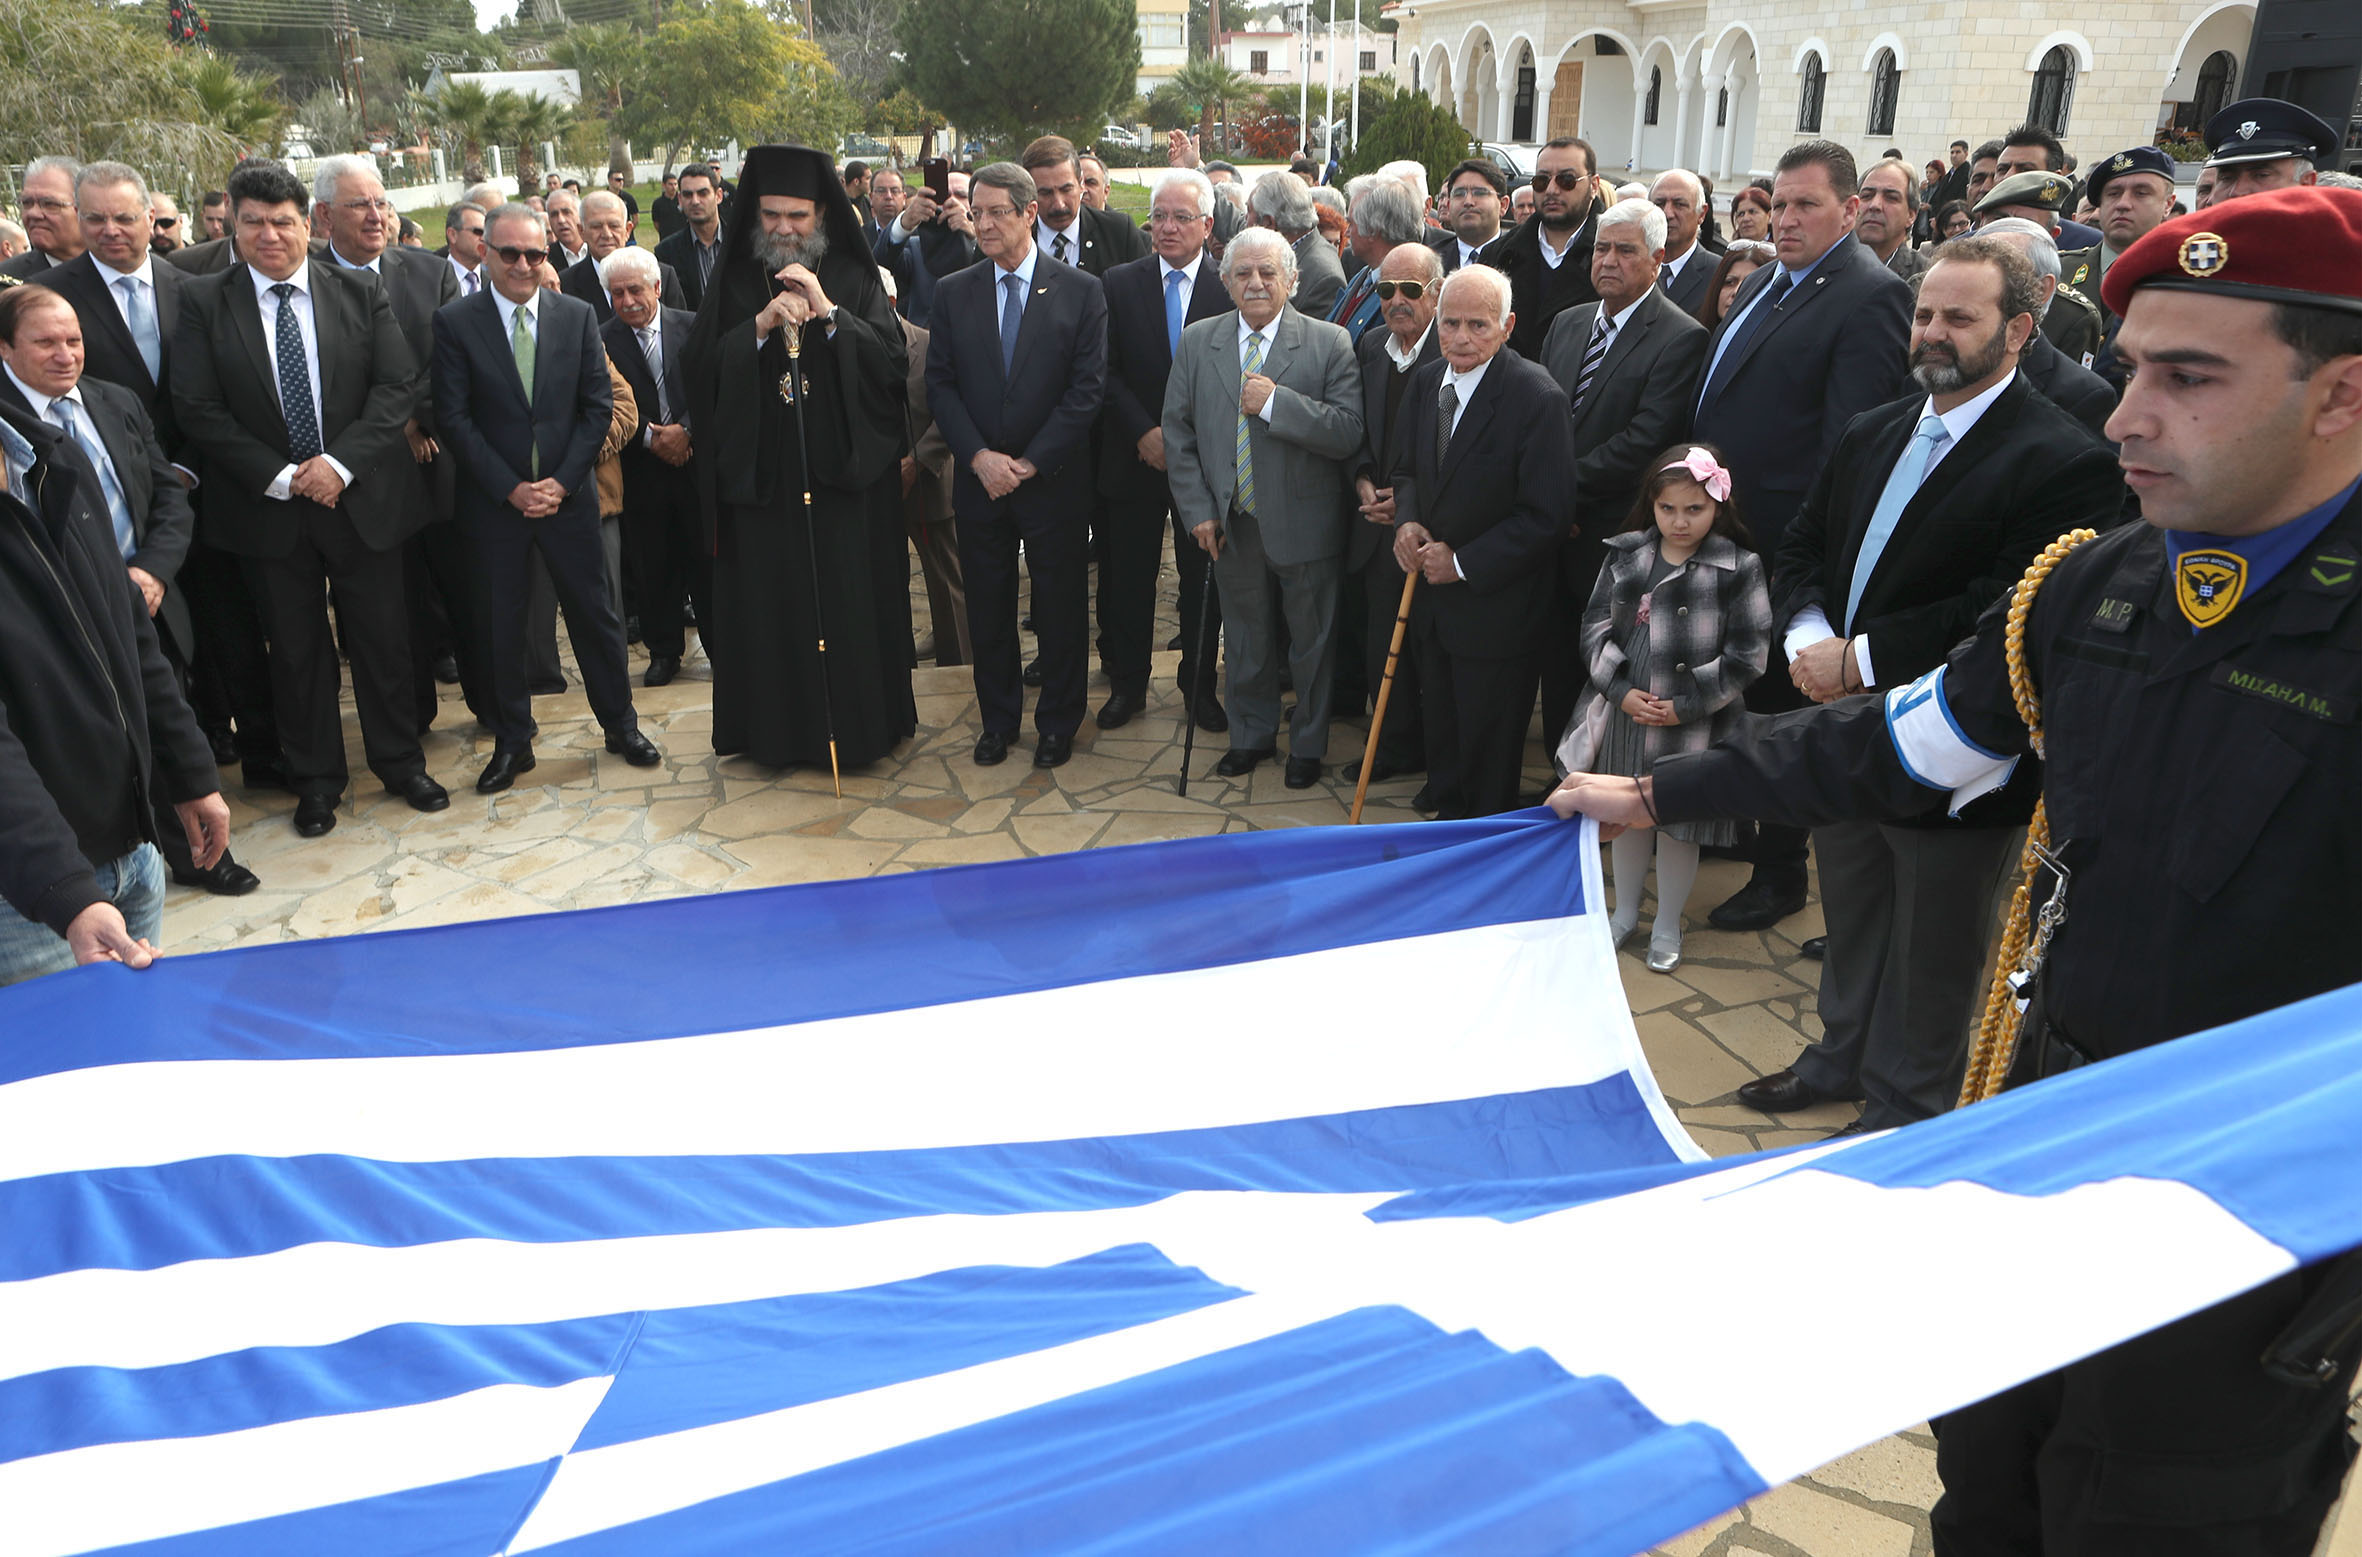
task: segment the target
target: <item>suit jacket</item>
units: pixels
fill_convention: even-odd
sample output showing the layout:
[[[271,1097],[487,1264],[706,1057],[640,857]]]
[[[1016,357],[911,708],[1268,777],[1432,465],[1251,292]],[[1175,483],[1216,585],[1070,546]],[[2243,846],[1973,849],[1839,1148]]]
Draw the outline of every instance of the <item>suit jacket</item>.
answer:
[[[675,425],[688,424],[687,389],[681,366],[695,315],[684,310],[659,308],[657,323],[664,378],[662,405],[657,385],[636,333],[618,317],[611,317],[599,328],[601,346],[627,386],[637,414],[619,453],[626,501],[633,497],[635,484],[643,491],[650,485],[676,476],[687,477],[693,466],[672,467],[646,446],[648,429],[659,422],[661,412],[668,409]]]
[[[2106,425],[2118,403],[2117,390],[2097,373],[2068,358],[2045,337],[2036,332],[2019,361],[2024,377],[2046,398],[2087,427],[2096,436],[2106,440]]]
[[[456,274],[447,262],[420,250],[396,246],[389,246],[380,256],[377,274],[402,333],[417,362],[413,415],[431,432],[433,425],[431,385],[434,316],[442,306],[460,297]],[[342,264],[332,252],[327,263]]]
[[[2088,430],[2040,395],[2021,372],[1937,464],[1908,503],[1866,583],[1858,611],[1848,623],[1845,610],[1866,531],[1891,472],[1909,444],[1928,401],[1916,393],[1855,417],[1846,429],[1775,553],[1771,584],[1779,633],[1805,608],[1819,606],[1842,636],[1867,636],[1877,685],[1900,686],[1941,664],[1954,646],[1972,635],[1979,615],[2019,579],[2034,556],[2055,537],[2087,521],[2109,525],[2120,507],[2122,482],[2113,456]]]
[[[1161,425],[1173,359],[1167,337],[1161,261],[1154,253],[1111,269],[1102,280],[1108,314],[1107,391],[1103,410],[1098,491],[1107,498],[1162,503],[1167,501],[1167,475],[1139,459],[1137,442],[1150,429]],[[1211,255],[1200,258],[1192,291],[1185,304],[1184,328],[1233,309]]]
[[[1291,243],[1299,265],[1297,285],[1289,300],[1290,305],[1314,321],[1325,321],[1344,288],[1345,277],[1337,249],[1316,227]]]
[[[1572,421],[1578,491],[1577,521],[1588,535],[1601,540],[1619,530],[1656,455],[1687,436],[1709,333],[1663,292],[1651,288],[1613,337],[1582,404],[1574,409]],[[1540,363],[1571,397],[1602,305],[1595,301],[1566,309],[1554,319],[1541,351]]]
[[[1101,281],[1076,267],[1060,265],[1043,254],[1037,259],[1010,366],[1004,371],[999,333],[999,267],[987,262],[939,279],[927,364],[928,405],[955,458],[953,508],[962,521],[977,522],[1007,515],[1084,523],[1090,499],[1089,437],[1105,396],[1107,310]],[[971,465],[976,454],[988,448],[1030,461],[1039,473],[1004,499],[989,498]]]
[[[952,457],[950,448],[929,412],[925,383],[930,334],[904,318],[899,321],[906,341],[908,364],[906,390],[905,427],[918,473],[915,483],[905,497],[905,512],[928,524],[944,523],[952,519]]]
[[[1328,322],[1339,324],[1358,345],[1368,330],[1380,321],[1381,300],[1375,291],[1379,267],[1365,265],[1348,277],[1344,288],[1327,315]]]
[[[872,250],[874,261],[895,274],[900,308],[906,319],[932,331],[934,302],[937,281],[972,266],[980,256],[972,240],[938,221],[923,226],[901,245],[890,243],[888,232],[882,228]]]
[[[556,479],[569,496],[558,517],[598,519],[598,501],[592,478],[601,448],[611,429],[614,401],[596,318],[579,298],[540,293],[534,357],[534,391],[528,403],[494,293],[486,291],[447,305],[436,316],[434,395],[440,433],[460,466],[456,509],[463,521],[492,522],[519,517],[507,501],[514,486],[534,478],[532,456],[538,449],[540,477]]]
[[[1725,368],[1726,382],[1693,416],[1692,435],[1722,448],[1744,516],[1765,556],[1775,555],[1784,528],[1854,416],[1903,394],[1912,306],[1910,287],[1849,235],[1841,240],[1755,330]],[[1744,309],[1781,271],[1766,264],[1748,277],[1708,347],[1700,388],[1715,375],[1715,354]]]
[[[85,374],[79,383],[81,398],[123,490],[134,536],[134,549],[124,565],[142,569],[167,586],[157,618],[186,658],[194,649],[186,603],[174,583],[194,537],[195,517],[182,482],[165,453],[138,395],[131,389]],[[0,374],[0,399],[29,417],[32,408],[5,374]],[[103,508],[102,493],[93,496]]]
[[[0,263],[0,277],[7,277],[22,281],[27,280],[53,268],[53,263],[48,255],[37,247],[28,246],[25,252]]]
[[[563,272],[560,279],[561,292],[589,304],[594,308],[596,323],[603,325],[613,314],[612,303],[598,276],[595,261],[587,258]],[[684,309],[688,307],[680,278],[673,267],[660,261],[660,305],[665,308]]]
[[[1914,247],[1906,241],[1884,262],[1889,269],[1907,282],[1922,274],[1932,265],[1934,257],[1928,249]]]
[[[295,545],[303,505],[264,495],[279,473],[294,460],[251,272],[242,262],[185,285],[171,357],[171,394],[181,432],[205,457],[205,523],[208,541],[236,555],[283,556]],[[417,365],[378,281],[316,259],[308,262],[320,381],[318,411],[324,450],[353,474],[338,506],[364,542],[379,552],[397,545],[423,523],[427,505],[403,430],[415,402]]]
[[[1440,390],[1447,364],[1441,359],[1416,369],[1404,391],[1400,433],[1389,437],[1398,526],[1413,521],[1453,548],[1465,582],[1420,588],[1414,597],[1414,614],[1433,620],[1445,651],[1470,658],[1510,659],[1538,649],[1554,586],[1548,560],[1571,523],[1574,457],[1565,394],[1545,370],[1505,349],[1495,355],[1461,413],[1457,430],[1440,465],[1435,452]]]
[[[1260,415],[1247,417],[1253,466],[1257,518],[1266,555],[1275,566],[1292,566],[1338,556],[1345,550],[1345,478],[1364,438],[1359,379],[1352,343],[1341,328],[1284,306],[1270,328],[1273,334],[1260,372],[1274,381],[1267,424]],[[1233,506],[1238,468],[1234,443],[1240,410],[1239,316],[1234,310],[1185,328],[1161,412],[1173,508],[1187,528],[1222,522]]]
[[[1086,205],[1078,208],[1077,219],[1068,235],[1078,248],[1070,263],[1089,274],[1101,278],[1115,266],[1133,261],[1151,252],[1143,231],[1120,213],[1100,210]]]
[[[37,272],[34,284],[49,286],[72,303],[83,331],[85,351],[84,379],[97,379],[125,388],[137,397],[168,457],[194,471],[197,455],[184,450],[169,392],[172,335],[178,323],[182,289],[190,278],[157,257],[150,260],[162,367],[159,374],[151,377],[112,291],[112,272],[102,275],[94,258],[87,252],[72,261]]]
[[[1460,241],[1456,232],[1447,228],[1430,230],[1423,235],[1428,246],[1436,251],[1447,276],[1461,266]],[[1510,229],[1505,228],[1477,250],[1477,263],[1494,263],[1510,234]]]
[[[1727,252],[1724,248],[1708,244],[1701,233],[1679,275],[1668,283],[1664,274],[1660,274],[1659,287],[1683,312],[1694,317],[1723,255]]]
[[[1487,262],[1510,276],[1515,323],[1510,345],[1530,360],[1538,354],[1555,312],[1598,297],[1589,279],[1600,208],[1596,205],[1569,242],[1559,265],[1553,269],[1542,256],[1539,216],[1528,219],[1488,248]]]
[[[1365,333],[1355,345],[1360,376],[1365,438],[1352,477],[1367,477],[1381,489],[1389,484],[1394,467],[1393,446],[1398,431],[1387,424],[1386,387],[1394,362],[1385,348],[1392,332],[1383,326]],[[1359,570],[1379,546],[1392,546],[1392,529],[1362,519],[1356,503],[1348,513],[1347,570]],[[1422,341],[1411,372],[1440,359],[1439,331],[1431,325]]]
[[[653,251],[660,264],[669,268],[676,276],[682,296],[679,306],[693,313],[701,306],[705,288],[693,230],[685,224],[659,241]],[[717,229],[717,247],[722,239]]]

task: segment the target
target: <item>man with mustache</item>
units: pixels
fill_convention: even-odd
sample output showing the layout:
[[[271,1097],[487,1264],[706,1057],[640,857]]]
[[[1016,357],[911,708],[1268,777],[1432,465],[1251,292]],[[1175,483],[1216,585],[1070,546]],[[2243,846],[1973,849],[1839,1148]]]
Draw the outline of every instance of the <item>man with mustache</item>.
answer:
[[[1847,429],[1778,547],[1772,581],[1775,621],[1783,623],[1791,679],[1815,703],[1904,684],[1935,668],[2047,542],[2080,523],[2106,523],[2121,506],[2121,480],[2102,440],[2036,392],[2018,367],[2036,332],[2042,289],[2034,266],[2015,245],[1978,235],[1948,243],[1922,281],[1910,343],[1911,376],[1921,393],[1865,414]],[[1957,1096],[1986,941],[1998,917],[1996,894],[2016,854],[2038,781],[2030,764],[2012,784],[1950,817],[1942,806],[1900,821],[1847,821],[1813,829],[1828,928],[1819,1006],[1824,1032],[1788,1069],[1740,1087],[1740,1101],[1771,1113],[1832,1099],[1866,1098],[1860,1127],[1879,1130],[1944,1112]]]

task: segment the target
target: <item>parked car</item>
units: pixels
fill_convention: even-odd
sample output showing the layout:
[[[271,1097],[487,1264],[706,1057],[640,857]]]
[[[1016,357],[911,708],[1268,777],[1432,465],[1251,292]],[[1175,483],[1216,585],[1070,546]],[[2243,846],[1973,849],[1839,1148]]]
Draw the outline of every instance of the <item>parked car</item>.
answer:
[[[1480,153],[1499,165],[1512,187],[1530,182],[1541,145],[1537,143],[1487,143],[1481,143]]]
[[[885,141],[865,133],[856,133],[845,136],[839,152],[840,159],[851,158],[872,160],[891,157],[894,149]]]
[[[1108,124],[1103,129],[1100,140],[1103,145],[1121,148],[1128,151],[1137,151],[1143,149],[1142,142],[1130,128],[1116,124]]]

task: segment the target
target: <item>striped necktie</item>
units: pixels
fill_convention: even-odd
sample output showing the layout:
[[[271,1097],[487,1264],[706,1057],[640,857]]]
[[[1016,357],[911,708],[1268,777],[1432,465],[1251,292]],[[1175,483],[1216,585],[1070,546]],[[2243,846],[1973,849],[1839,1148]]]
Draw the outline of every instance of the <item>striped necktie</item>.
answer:
[[[1459,404],[1459,396],[1456,387],[1447,379],[1442,386],[1439,398],[1435,459],[1439,475],[1448,451],[1454,429],[1454,420]]]
[[[1235,505],[1239,510],[1251,514],[1255,512],[1255,491],[1249,415],[1245,411],[1242,404],[1236,423],[1235,446],[1236,466]],[[1252,332],[1247,340],[1242,358],[1242,396],[1244,379],[1259,372],[1264,359],[1264,339],[1260,332]]]
[[[1614,331],[1613,321],[1603,307],[1580,367],[1570,404],[1570,415],[1579,414],[1595,375],[1603,360]]]

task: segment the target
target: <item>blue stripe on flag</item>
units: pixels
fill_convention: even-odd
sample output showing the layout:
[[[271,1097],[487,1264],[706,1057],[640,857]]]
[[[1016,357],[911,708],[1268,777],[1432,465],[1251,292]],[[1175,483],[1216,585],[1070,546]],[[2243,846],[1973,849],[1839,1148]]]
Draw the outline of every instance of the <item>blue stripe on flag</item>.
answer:
[[[1346,1192],[1419,1189],[1496,1178],[1548,1178],[1673,1160],[1671,1150],[1628,1073],[1588,1085],[1211,1129],[1040,1143],[791,1157],[501,1159],[398,1164],[342,1157],[213,1159],[0,1182],[0,1224],[13,1232],[0,1247],[0,1281],[84,1268],[152,1269],[186,1260],[236,1258],[323,1240],[396,1247],[474,1236],[536,1242],[790,1226],[833,1226],[928,1214],[1086,1210],[1146,1203],[1183,1190]]]
[[[118,968],[55,976],[0,990],[0,1032],[27,1040],[0,1045],[0,1084],[59,1071],[148,1060],[318,1058],[327,1032],[339,1057],[507,1052],[741,1030],[1245,962],[1470,927],[1565,917],[1583,912],[1584,830],[1531,812],[1517,817],[1406,826],[1296,829],[1106,849],[1000,864],[689,898],[567,914],[299,942],[166,959],[135,977]],[[646,946],[695,948],[695,955],[640,957]]]
[[[521,1523],[558,1463],[553,1460],[324,1508],[109,1548],[93,1557],[324,1557],[328,1554],[368,1553],[372,1557],[485,1557],[499,1548]]]
[[[688,1557],[756,1551],[1011,1554],[1088,1550],[1299,1554],[1414,1550],[1527,1551],[1621,1557],[1766,1489],[1725,1438],[1699,1423],[1667,1427],[1611,1378],[1575,1379],[1539,1351],[1504,1352],[1477,1333],[1446,1334],[1407,1310],[1379,1306],[912,1444],[546,1548],[555,1557]]]

